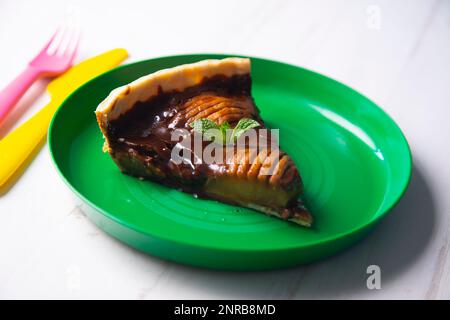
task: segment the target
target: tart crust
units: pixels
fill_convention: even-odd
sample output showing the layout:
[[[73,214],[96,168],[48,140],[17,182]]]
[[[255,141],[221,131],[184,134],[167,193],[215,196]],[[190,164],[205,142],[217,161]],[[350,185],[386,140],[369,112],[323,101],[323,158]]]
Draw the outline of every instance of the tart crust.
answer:
[[[234,75],[244,75],[250,73],[250,60],[247,58],[241,58],[233,57],[219,60],[217,59],[210,59],[160,70],[151,74],[142,77],[126,85],[114,89],[104,101],[100,103],[95,112],[99,126],[105,138],[104,150],[109,150],[109,144],[107,131],[108,123],[113,120],[117,119],[131,109],[139,102],[145,102],[162,92],[182,91],[187,88],[200,84],[203,79],[219,75],[230,77]]]
[[[194,88],[203,86],[205,80],[216,81],[222,79],[226,79],[242,90],[235,96],[226,97],[219,94],[203,92],[189,98],[189,102],[171,119],[172,123],[164,128],[174,128],[172,124],[177,123],[177,117],[183,117],[186,125],[200,115],[204,109],[214,110],[217,119],[212,119],[213,115],[205,113],[210,120],[221,122],[228,121],[233,127],[233,122],[245,117],[256,119],[264,127],[250,93],[250,60],[246,58],[228,58],[220,60],[204,60],[199,62],[177,66],[169,69],[164,69],[142,77],[126,85],[113,90],[109,95],[97,108],[95,112],[99,126],[105,138],[104,151],[109,153],[123,172],[141,178],[153,180],[192,193],[193,191],[181,183],[168,183],[182,177],[182,172],[167,170],[167,163],[161,167],[159,160],[161,156],[146,153],[139,161],[139,153],[133,149],[117,150],[117,138],[112,133],[118,121],[126,120],[136,106],[137,113],[156,111],[155,99],[167,96],[183,94]],[[269,176],[260,175],[262,168],[266,165],[272,163],[272,155],[262,152],[258,156],[264,154],[258,163],[252,164],[245,162],[241,165],[235,162],[210,175],[200,177],[202,184],[200,191],[205,197],[254,209],[308,227],[312,225],[312,216],[297,198],[302,192],[301,179],[295,165],[288,155],[282,152],[274,173]],[[186,183],[196,183],[196,179],[182,180]],[[235,79],[245,79],[244,86],[240,81]],[[237,150],[235,156],[237,160],[239,154]],[[243,149],[241,153],[249,150]]]

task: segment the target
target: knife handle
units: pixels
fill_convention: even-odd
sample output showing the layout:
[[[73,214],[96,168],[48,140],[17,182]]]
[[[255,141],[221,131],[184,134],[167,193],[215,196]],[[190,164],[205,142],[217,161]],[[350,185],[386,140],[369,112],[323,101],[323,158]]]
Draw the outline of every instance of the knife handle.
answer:
[[[28,162],[36,153],[43,144],[46,136],[49,124],[55,111],[59,104],[58,102],[52,102],[52,101],[34,115],[28,120],[6,136],[0,140],[0,190],[6,187],[6,185],[15,174],[28,163]]]

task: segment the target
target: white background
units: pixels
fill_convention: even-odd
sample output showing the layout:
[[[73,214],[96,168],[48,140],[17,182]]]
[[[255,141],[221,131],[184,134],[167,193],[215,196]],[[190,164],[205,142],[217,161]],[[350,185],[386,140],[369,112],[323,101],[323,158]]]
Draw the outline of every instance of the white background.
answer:
[[[0,87],[4,86],[24,67],[50,36],[70,6],[80,12],[83,31],[83,41],[77,61],[116,47],[125,47],[130,53],[129,61],[174,54],[208,52],[247,54],[289,62],[326,74],[355,88],[379,104],[395,119],[409,140],[414,158],[414,168],[410,187],[402,201],[373,233],[357,245],[341,254],[321,262],[287,270],[252,273],[218,272],[176,265],[138,252],[107,236],[85,218],[80,201],[74,198],[55,171],[45,147],[14,187],[0,199],[0,298],[124,298],[128,299],[263,298],[357,298],[370,299],[393,298],[450,298],[450,218],[450,1],[250,1],[246,0],[208,1],[39,1],[10,1],[0,1]],[[25,96],[0,132],[1,137],[49,100],[44,93],[46,81],[39,81]],[[366,267],[371,264],[380,265],[382,290],[368,290],[366,286]]]

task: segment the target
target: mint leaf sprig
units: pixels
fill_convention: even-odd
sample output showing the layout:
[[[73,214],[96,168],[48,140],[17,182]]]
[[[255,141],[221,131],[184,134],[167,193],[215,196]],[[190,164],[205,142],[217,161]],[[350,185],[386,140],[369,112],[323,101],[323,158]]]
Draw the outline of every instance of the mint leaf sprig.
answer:
[[[260,126],[258,122],[252,119],[248,118],[243,118],[239,120],[235,127],[232,131],[229,137],[227,137],[227,132],[230,128],[229,122],[223,122],[220,126],[212,120],[206,118],[202,118],[195,121],[190,124],[194,131],[204,135],[203,136],[206,140],[218,142],[223,144],[236,142],[239,137],[247,131],[253,128]]]
[[[256,121],[252,119],[246,118],[241,118],[233,130],[230,138],[232,142],[236,142],[239,137],[247,131],[253,128],[260,126],[260,124]]]

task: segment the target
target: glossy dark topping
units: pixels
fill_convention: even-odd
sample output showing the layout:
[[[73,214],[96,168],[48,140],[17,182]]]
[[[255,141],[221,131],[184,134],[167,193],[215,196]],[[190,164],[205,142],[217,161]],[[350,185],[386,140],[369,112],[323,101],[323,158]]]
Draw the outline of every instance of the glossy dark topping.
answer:
[[[249,75],[238,75],[231,77],[217,76],[203,80],[200,85],[186,89],[181,92],[160,92],[157,96],[146,102],[137,104],[129,111],[118,119],[110,122],[108,129],[109,140],[113,150],[131,153],[149,166],[156,166],[161,170],[161,174],[169,178],[181,179],[201,185],[208,176],[224,174],[244,179],[255,179],[285,188],[297,188],[300,184],[300,177],[291,159],[285,153],[280,153],[277,159],[273,157],[270,149],[257,150],[247,147],[239,149],[234,149],[231,163],[207,165],[203,163],[199,164],[194,161],[196,155],[191,151],[191,159],[185,159],[187,163],[175,164],[171,159],[171,152],[177,141],[171,141],[173,131],[178,128],[190,129],[190,135],[194,134],[188,124],[198,119],[207,118],[219,124],[227,121],[232,127],[242,118],[253,118],[260,122],[263,129],[263,123],[259,117],[259,113],[250,94],[251,80]],[[273,175],[262,174],[264,170],[271,167],[275,160],[280,160],[277,169]],[[211,143],[204,141],[203,147]],[[193,144],[189,150],[194,151]],[[257,161],[249,161],[256,158]]]

